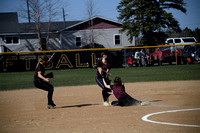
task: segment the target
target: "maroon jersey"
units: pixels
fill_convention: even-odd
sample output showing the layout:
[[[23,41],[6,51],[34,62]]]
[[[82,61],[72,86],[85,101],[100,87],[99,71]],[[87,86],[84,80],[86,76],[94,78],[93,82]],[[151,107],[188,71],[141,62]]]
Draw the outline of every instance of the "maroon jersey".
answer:
[[[120,99],[128,95],[127,94],[125,91],[125,87],[124,86],[120,86],[120,87],[116,85],[112,85],[110,86],[113,91],[113,93],[117,99]]]
[[[101,60],[97,62],[97,75],[101,75],[100,74],[98,70],[100,68],[103,70],[107,71],[108,70],[109,72],[110,68],[110,64],[106,63],[105,63]]]

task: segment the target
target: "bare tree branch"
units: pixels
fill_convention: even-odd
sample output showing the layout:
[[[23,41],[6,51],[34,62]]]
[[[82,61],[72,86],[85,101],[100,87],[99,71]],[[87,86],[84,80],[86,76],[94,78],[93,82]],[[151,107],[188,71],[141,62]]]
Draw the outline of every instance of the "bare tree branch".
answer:
[[[93,0],[87,0],[87,2],[86,9],[89,21],[89,26],[91,26],[91,30],[89,31],[91,31],[89,36],[90,40],[89,38],[90,42],[91,43],[89,43],[91,48],[95,47],[94,46],[95,41],[94,40],[94,35],[93,24],[94,26],[92,18],[93,17],[95,16],[97,11],[96,12],[95,6],[95,2],[94,4]]]
[[[67,7],[65,5],[66,2],[63,4],[62,0],[24,0],[24,4],[25,3],[19,10],[21,15],[20,16],[21,18],[25,18],[30,23],[35,23],[35,28],[37,33],[39,44],[39,50],[47,50],[48,48],[50,36],[51,27],[51,23],[53,20],[57,20],[58,16],[62,14],[61,12],[63,7]],[[43,22],[48,22],[48,24],[47,25],[43,25],[42,21]],[[42,31],[47,31],[44,33],[42,33]]]

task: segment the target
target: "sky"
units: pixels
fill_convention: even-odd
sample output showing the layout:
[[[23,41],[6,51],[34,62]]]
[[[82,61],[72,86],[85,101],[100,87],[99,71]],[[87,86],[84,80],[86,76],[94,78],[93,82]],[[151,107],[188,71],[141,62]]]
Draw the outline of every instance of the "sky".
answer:
[[[174,15],[175,19],[179,21],[181,29],[183,29],[187,27],[193,30],[198,27],[199,29],[200,27],[200,0],[183,0],[186,4],[186,8],[187,10],[186,14],[176,10],[171,10],[167,11],[170,12]],[[87,5],[86,7],[87,0],[56,0],[59,1],[60,7],[60,14],[59,19],[58,17],[56,21],[63,21],[62,14],[62,8],[66,9],[65,10],[65,15],[66,21],[86,20],[88,18],[87,11]],[[118,21],[117,18],[119,14],[116,9],[116,8],[121,0],[93,0],[93,1],[95,5],[94,7],[96,15],[104,17],[111,20]],[[0,12],[18,12],[19,14],[19,11],[23,4],[24,0],[0,0]],[[19,18],[19,22],[24,22],[24,20],[20,19]]]

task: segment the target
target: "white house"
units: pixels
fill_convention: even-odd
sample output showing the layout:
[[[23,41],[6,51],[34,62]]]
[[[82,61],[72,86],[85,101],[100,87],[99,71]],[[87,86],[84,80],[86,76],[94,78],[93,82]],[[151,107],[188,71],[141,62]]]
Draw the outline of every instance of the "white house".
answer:
[[[57,22],[51,22],[50,35],[48,46],[45,45],[47,32],[47,28],[48,22],[41,22],[41,31],[44,44],[44,48],[47,50],[58,50],[79,49],[93,47],[97,47],[114,48],[128,46],[135,46],[135,38],[133,38],[133,43],[128,42],[128,37],[125,32],[120,33],[121,26],[122,24],[118,22],[102,17],[97,16],[90,19],[82,21],[77,21]],[[14,52],[27,51],[39,51],[40,45],[39,47],[39,42],[37,38],[37,34],[36,29],[34,23],[18,23],[18,17],[16,12],[12,13],[0,13],[0,52],[5,52],[10,51]]]

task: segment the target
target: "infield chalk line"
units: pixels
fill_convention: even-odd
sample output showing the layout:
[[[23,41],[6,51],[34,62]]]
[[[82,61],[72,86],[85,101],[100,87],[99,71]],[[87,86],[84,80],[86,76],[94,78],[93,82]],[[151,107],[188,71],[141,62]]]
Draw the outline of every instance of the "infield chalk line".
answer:
[[[196,110],[200,110],[200,108],[194,108],[192,109],[185,109],[177,110],[165,111],[153,113],[146,115],[142,117],[142,120],[145,121],[153,123],[162,124],[169,125],[180,126],[195,127],[200,127],[200,125],[193,125],[181,124],[173,123],[161,122],[149,120],[148,117],[159,114],[167,113],[172,112],[188,111]]]

